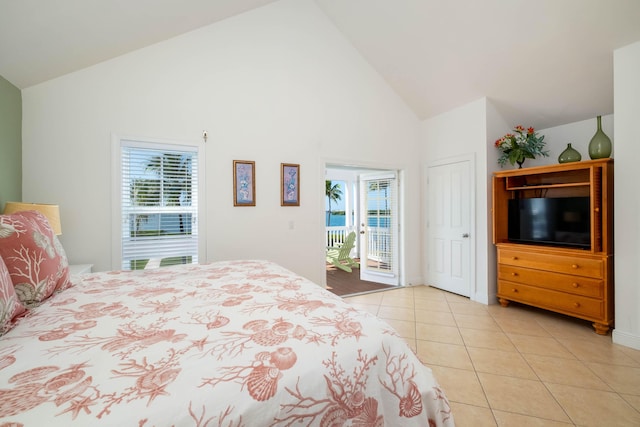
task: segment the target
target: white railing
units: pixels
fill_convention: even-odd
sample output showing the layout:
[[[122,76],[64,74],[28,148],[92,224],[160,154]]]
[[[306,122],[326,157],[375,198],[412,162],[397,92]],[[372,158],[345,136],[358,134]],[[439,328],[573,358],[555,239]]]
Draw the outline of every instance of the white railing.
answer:
[[[326,231],[326,247],[331,247],[338,246],[344,243],[346,237],[353,229],[352,227],[338,226],[331,226],[329,227],[325,227]]]
[[[382,227],[367,227],[367,252],[368,258],[388,264],[391,262],[392,249],[390,228]],[[351,231],[355,231],[354,227],[336,226],[326,227],[326,247],[338,246],[343,243],[346,237]]]
[[[381,227],[368,227],[367,236],[368,234],[368,243],[368,258],[388,264],[391,262],[392,249],[391,240],[391,233],[389,228]]]

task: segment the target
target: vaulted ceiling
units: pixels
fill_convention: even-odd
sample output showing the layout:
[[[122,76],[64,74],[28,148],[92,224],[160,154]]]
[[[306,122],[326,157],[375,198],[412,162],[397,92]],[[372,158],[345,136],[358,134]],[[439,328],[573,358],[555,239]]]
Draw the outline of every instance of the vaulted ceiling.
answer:
[[[405,101],[420,119],[426,119],[486,96],[509,121],[544,128],[613,113],[613,50],[640,40],[640,0],[310,0],[315,4]],[[0,75],[22,89],[270,3],[275,0],[0,0]]]

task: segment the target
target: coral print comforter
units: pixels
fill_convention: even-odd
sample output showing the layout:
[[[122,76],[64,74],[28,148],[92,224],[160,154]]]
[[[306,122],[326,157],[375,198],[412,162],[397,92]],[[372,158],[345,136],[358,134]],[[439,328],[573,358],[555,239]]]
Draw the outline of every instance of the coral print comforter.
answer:
[[[276,426],[429,426],[454,425],[448,401],[429,369],[423,366],[407,346],[388,325],[371,314],[354,309],[329,292],[275,264],[261,261],[232,261],[199,266],[181,266],[142,271],[93,273],[74,279],[73,286],[48,298],[43,304],[28,311],[13,329],[0,338],[0,426],[221,426],[235,427]]]

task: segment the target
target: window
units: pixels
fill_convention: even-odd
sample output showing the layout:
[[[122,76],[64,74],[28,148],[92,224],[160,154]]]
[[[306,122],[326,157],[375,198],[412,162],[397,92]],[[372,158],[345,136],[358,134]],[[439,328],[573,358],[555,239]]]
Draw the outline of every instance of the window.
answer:
[[[198,203],[198,147],[150,143],[136,141],[120,140],[120,165],[121,169],[119,190],[120,206],[120,257],[122,269],[131,270],[178,264],[198,263],[198,235],[199,226]]]

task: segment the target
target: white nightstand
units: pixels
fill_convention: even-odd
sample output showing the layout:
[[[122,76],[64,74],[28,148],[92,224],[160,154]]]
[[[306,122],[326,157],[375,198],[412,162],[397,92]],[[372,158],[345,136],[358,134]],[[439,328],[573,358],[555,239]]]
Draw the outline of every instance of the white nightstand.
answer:
[[[88,273],[91,273],[92,271],[93,264],[78,264],[76,265],[69,265],[69,271],[71,275],[76,275]]]

